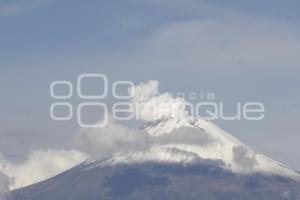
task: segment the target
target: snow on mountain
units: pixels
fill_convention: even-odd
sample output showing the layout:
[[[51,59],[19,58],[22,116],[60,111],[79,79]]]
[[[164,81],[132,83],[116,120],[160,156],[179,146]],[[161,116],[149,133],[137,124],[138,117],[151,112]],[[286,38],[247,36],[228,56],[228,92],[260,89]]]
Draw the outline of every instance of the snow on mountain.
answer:
[[[124,152],[125,153],[119,152],[115,154],[109,159],[102,163],[96,162],[95,166],[125,164],[139,164],[148,162],[165,163],[170,163],[191,164],[206,161],[215,162],[220,166],[229,171],[243,174],[260,173],[272,175],[273,174],[291,178],[294,180],[300,181],[300,174],[290,169],[286,166],[252,150],[252,149],[245,145],[236,138],[221,129],[211,122],[200,119],[195,119],[191,117],[186,117],[188,118],[176,119],[158,120],[147,124],[143,129],[145,131],[149,134],[151,138],[156,138],[160,141],[165,136],[169,137],[177,131],[188,131],[194,134],[204,135],[205,137],[209,138],[209,142],[205,142],[202,144],[197,142],[193,143],[189,140],[174,140],[173,143],[159,144],[161,143],[154,144],[147,150]]]

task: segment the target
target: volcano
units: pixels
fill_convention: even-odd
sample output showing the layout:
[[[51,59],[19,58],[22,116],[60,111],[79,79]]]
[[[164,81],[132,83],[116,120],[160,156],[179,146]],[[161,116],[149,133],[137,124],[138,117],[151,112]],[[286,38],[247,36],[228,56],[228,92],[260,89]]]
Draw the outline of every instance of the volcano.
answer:
[[[219,128],[211,122],[201,119],[187,117],[180,119],[173,119],[159,120],[148,123],[143,129],[150,137],[160,141],[168,140],[168,142],[157,142],[149,148],[135,151],[128,151],[120,152],[108,158],[100,160],[88,160],[73,168],[47,180],[11,192],[11,198],[15,200],[110,200],[118,199],[123,200],[155,199],[160,200],[192,200],[196,199],[207,200],[279,200],[288,199],[295,200],[300,199],[300,174],[284,165],[256,152],[233,136]],[[167,139],[172,136],[172,140]]]

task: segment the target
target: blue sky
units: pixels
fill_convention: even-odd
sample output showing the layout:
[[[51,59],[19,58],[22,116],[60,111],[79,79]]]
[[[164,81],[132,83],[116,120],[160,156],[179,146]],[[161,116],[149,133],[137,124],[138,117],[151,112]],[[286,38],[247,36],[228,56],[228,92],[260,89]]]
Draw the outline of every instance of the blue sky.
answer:
[[[110,80],[130,80],[136,83],[153,79],[160,80],[162,91],[181,92],[192,92],[211,91],[216,93],[217,99],[231,105],[238,101],[262,101],[266,108],[266,116],[264,120],[256,122],[243,121],[217,122],[220,126],[251,146],[295,168],[300,169],[299,154],[299,118],[300,104],[299,85],[300,59],[298,55],[300,49],[299,18],[299,1],[281,1],[277,0],[253,1],[189,0],[125,0],[112,1],[92,0],[88,1],[70,0],[19,0],[15,1],[1,0],[0,5],[0,89],[2,93],[0,109],[0,152],[11,157],[21,157],[32,149],[39,148],[68,147],[71,137],[78,128],[75,122],[59,123],[52,121],[49,117],[49,106],[52,102],[49,93],[49,84],[55,80],[69,80],[74,82],[79,74],[92,72],[108,74]]]

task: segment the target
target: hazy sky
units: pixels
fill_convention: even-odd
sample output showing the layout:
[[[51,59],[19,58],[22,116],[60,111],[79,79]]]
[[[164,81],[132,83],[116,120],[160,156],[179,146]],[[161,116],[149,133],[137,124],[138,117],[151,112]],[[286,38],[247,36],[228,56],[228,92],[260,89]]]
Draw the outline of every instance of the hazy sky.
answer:
[[[300,136],[299,132],[300,96],[299,91],[300,75],[300,26],[299,1],[293,0],[288,1],[272,0],[259,1],[217,0],[118,0],[114,1],[94,0],[87,1],[79,0],[5,0],[0,2],[0,89],[1,93],[0,116],[0,152],[12,159],[20,159],[32,149],[42,149],[68,146],[73,134],[78,128],[74,120],[66,122],[56,122],[49,118],[49,106],[53,101],[49,94],[49,84],[55,80],[68,80],[75,83],[77,76],[82,73],[105,73],[111,82],[118,80],[129,80],[135,83],[151,80],[159,80],[163,92],[215,92],[217,102],[224,102],[229,112],[233,112],[236,102],[261,101],[266,107],[265,119],[260,121],[217,121],[218,125],[254,148],[299,170],[300,166],[299,146]],[[78,102],[77,98],[72,98],[71,102]]]

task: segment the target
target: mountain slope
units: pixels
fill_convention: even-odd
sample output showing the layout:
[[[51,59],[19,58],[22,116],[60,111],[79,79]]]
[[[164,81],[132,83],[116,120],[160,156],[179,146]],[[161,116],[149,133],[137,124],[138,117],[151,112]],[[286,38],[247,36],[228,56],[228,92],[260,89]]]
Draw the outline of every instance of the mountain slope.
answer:
[[[95,163],[85,163],[60,175],[41,183],[17,190],[13,192],[12,197],[16,200],[81,200],[118,199],[122,200],[159,199],[172,200],[176,199],[183,200],[201,199],[208,200],[233,200],[237,199],[250,200],[276,200],[291,199],[295,200],[300,198],[300,184],[290,179],[278,176],[265,176],[260,174],[244,175],[238,175],[227,171],[223,169],[207,163],[183,166],[179,164],[166,164],[148,163],[128,165],[124,164],[120,164],[112,166],[108,165],[100,167],[95,167]]]

